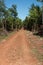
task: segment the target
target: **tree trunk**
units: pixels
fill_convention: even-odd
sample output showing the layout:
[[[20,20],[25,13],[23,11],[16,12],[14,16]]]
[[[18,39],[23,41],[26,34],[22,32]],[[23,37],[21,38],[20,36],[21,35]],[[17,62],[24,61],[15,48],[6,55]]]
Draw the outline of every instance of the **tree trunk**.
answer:
[[[42,25],[43,23],[43,1],[42,3]]]

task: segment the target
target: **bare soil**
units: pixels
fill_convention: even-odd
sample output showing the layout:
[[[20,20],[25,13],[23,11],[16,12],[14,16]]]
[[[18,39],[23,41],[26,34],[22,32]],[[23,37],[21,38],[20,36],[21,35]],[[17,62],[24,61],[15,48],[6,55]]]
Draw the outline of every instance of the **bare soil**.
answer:
[[[39,62],[39,60],[35,57],[37,56],[32,55],[31,48],[30,40],[31,42],[31,40],[27,38],[29,37],[30,39],[31,35],[30,35],[27,37],[26,31],[22,30],[21,30],[19,31],[18,32],[11,35],[7,40],[2,40],[4,41],[0,42],[0,65],[43,65],[43,63]],[[38,45],[40,45],[39,43]],[[32,37],[32,39],[33,39],[33,38]],[[29,42],[28,43],[28,41],[29,41]]]

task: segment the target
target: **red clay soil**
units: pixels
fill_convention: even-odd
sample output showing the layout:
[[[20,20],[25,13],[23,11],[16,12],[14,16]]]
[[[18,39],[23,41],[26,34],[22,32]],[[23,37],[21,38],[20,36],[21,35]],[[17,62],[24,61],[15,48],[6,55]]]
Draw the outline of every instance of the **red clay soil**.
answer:
[[[24,30],[20,30],[20,31],[15,34],[14,34],[8,38],[9,39],[2,41],[4,42],[0,42],[0,65],[41,65],[37,59],[36,58],[32,56],[30,48],[28,44],[26,35]]]

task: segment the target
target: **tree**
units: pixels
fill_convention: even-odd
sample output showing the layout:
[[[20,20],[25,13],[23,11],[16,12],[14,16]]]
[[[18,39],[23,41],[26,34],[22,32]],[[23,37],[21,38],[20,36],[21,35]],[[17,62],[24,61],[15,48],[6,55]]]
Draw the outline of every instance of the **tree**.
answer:
[[[43,0],[38,0],[36,1],[43,2]]]
[[[12,23],[12,27],[15,28],[14,24],[15,24],[16,19],[17,15],[17,11],[16,7],[17,9],[16,5],[12,5],[12,6],[13,7],[9,8],[10,14],[10,16],[12,16],[14,20],[13,21],[15,22]]]
[[[36,0],[42,3],[42,17],[41,15],[42,19],[42,25],[40,27],[40,31],[42,35],[43,33],[43,0]]]
[[[24,21],[23,22],[24,29],[30,30],[31,32],[32,28],[34,22],[33,19],[29,18],[31,17],[26,17]]]
[[[0,0],[0,16],[2,24],[3,29],[4,29],[3,18],[4,18],[4,14],[6,7],[4,1],[5,0]]]
[[[17,14],[17,10],[16,7],[17,9],[16,5],[12,5],[11,9],[10,7],[9,9],[11,13],[11,17],[12,15],[15,19],[16,18],[18,13]]]
[[[34,30],[38,30],[38,26],[41,21],[38,22],[39,17],[40,19],[41,14],[41,10],[39,6],[35,6],[34,3],[31,7],[29,13],[30,11],[30,18],[34,20]]]
[[[13,18],[14,17],[11,16],[7,17],[6,22],[6,27],[7,31],[12,31],[13,29],[13,24],[12,26],[13,22]]]
[[[42,3],[42,25],[43,23],[43,0],[37,0],[37,1]]]
[[[39,29],[41,24],[42,24],[42,21],[41,14],[42,16],[41,9],[40,7],[36,5],[36,7],[33,3],[29,11],[29,16],[26,17],[23,23],[24,25],[24,29],[26,29],[32,31],[38,32]]]
[[[27,16],[23,22],[24,29],[28,29],[28,25],[29,19]]]
[[[17,17],[14,23],[16,30],[23,28],[22,27],[22,20]]]

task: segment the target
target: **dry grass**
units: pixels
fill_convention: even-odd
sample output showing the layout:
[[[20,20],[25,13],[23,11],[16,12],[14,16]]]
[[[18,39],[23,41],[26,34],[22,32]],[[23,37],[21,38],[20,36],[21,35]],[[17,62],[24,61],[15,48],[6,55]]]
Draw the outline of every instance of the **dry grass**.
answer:
[[[32,54],[35,56],[36,56],[36,58],[40,61],[38,62],[43,62],[43,37],[38,36],[34,35],[33,34],[32,32],[28,31],[26,32],[28,40],[31,40],[27,42],[30,42],[30,46]]]

